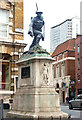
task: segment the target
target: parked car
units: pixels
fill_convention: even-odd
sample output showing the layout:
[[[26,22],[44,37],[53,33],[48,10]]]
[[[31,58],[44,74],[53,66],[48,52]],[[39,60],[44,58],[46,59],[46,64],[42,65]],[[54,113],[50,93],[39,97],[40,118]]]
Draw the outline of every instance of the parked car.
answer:
[[[77,108],[81,108],[82,110],[82,94],[81,94],[77,96],[76,97],[74,100],[70,100],[69,103],[69,109]]]

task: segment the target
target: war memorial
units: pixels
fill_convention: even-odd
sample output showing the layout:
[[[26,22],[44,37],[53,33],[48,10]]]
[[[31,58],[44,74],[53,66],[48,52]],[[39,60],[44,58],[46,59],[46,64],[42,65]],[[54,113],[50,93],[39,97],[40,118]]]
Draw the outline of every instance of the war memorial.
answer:
[[[8,112],[7,116],[13,118],[25,118],[31,120],[52,120],[59,120],[57,119],[61,118],[61,120],[68,120],[68,114],[61,111],[60,104],[59,96],[58,93],[56,93],[53,83],[53,71],[52,62],[54,62],[54,59],[50,57],[50,54],[44,49],[39,45],[40,40],[44,41],[44,36],[42,32],[42,27],[44,27],[45,23],[42,16],[42,12],[38,12],[38,11],[36,12],[37,16],[33,18],[31,18],[31,22],[29,26],[29,30],[28,33],[32,38],[33,36],[33,41],[28,51],[24,52],[23,54],[17,62],[17,63],[19,70],[18,88],[14,96],[14,100],[12,108],[13,109],[9,112]]]

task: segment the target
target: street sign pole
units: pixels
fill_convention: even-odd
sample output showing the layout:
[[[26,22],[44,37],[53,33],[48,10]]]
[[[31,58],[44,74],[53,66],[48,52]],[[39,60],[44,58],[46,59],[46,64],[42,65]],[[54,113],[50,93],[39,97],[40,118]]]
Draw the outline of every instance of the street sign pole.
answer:
[[[1,120],[3,120],[3,99],[1,99]]]

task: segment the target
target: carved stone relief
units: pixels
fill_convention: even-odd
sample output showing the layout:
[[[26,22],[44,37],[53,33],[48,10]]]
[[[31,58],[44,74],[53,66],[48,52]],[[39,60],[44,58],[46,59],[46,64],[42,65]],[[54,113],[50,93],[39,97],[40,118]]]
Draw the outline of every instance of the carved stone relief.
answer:
[[[43,63],[41,67],[40,73],[41,77],[41,84],[42,86],[47,85],[51,84],[50,83],[49,76],[49,63]]]

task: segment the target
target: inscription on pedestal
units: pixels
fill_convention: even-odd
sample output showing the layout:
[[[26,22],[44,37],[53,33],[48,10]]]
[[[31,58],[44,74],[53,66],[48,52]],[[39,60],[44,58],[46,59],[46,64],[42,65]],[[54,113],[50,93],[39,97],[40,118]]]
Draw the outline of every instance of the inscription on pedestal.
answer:
[[[26,78],[30,78],[30,66],[28,67],[23,67],[21,70],[21,77],[22,79]]]

